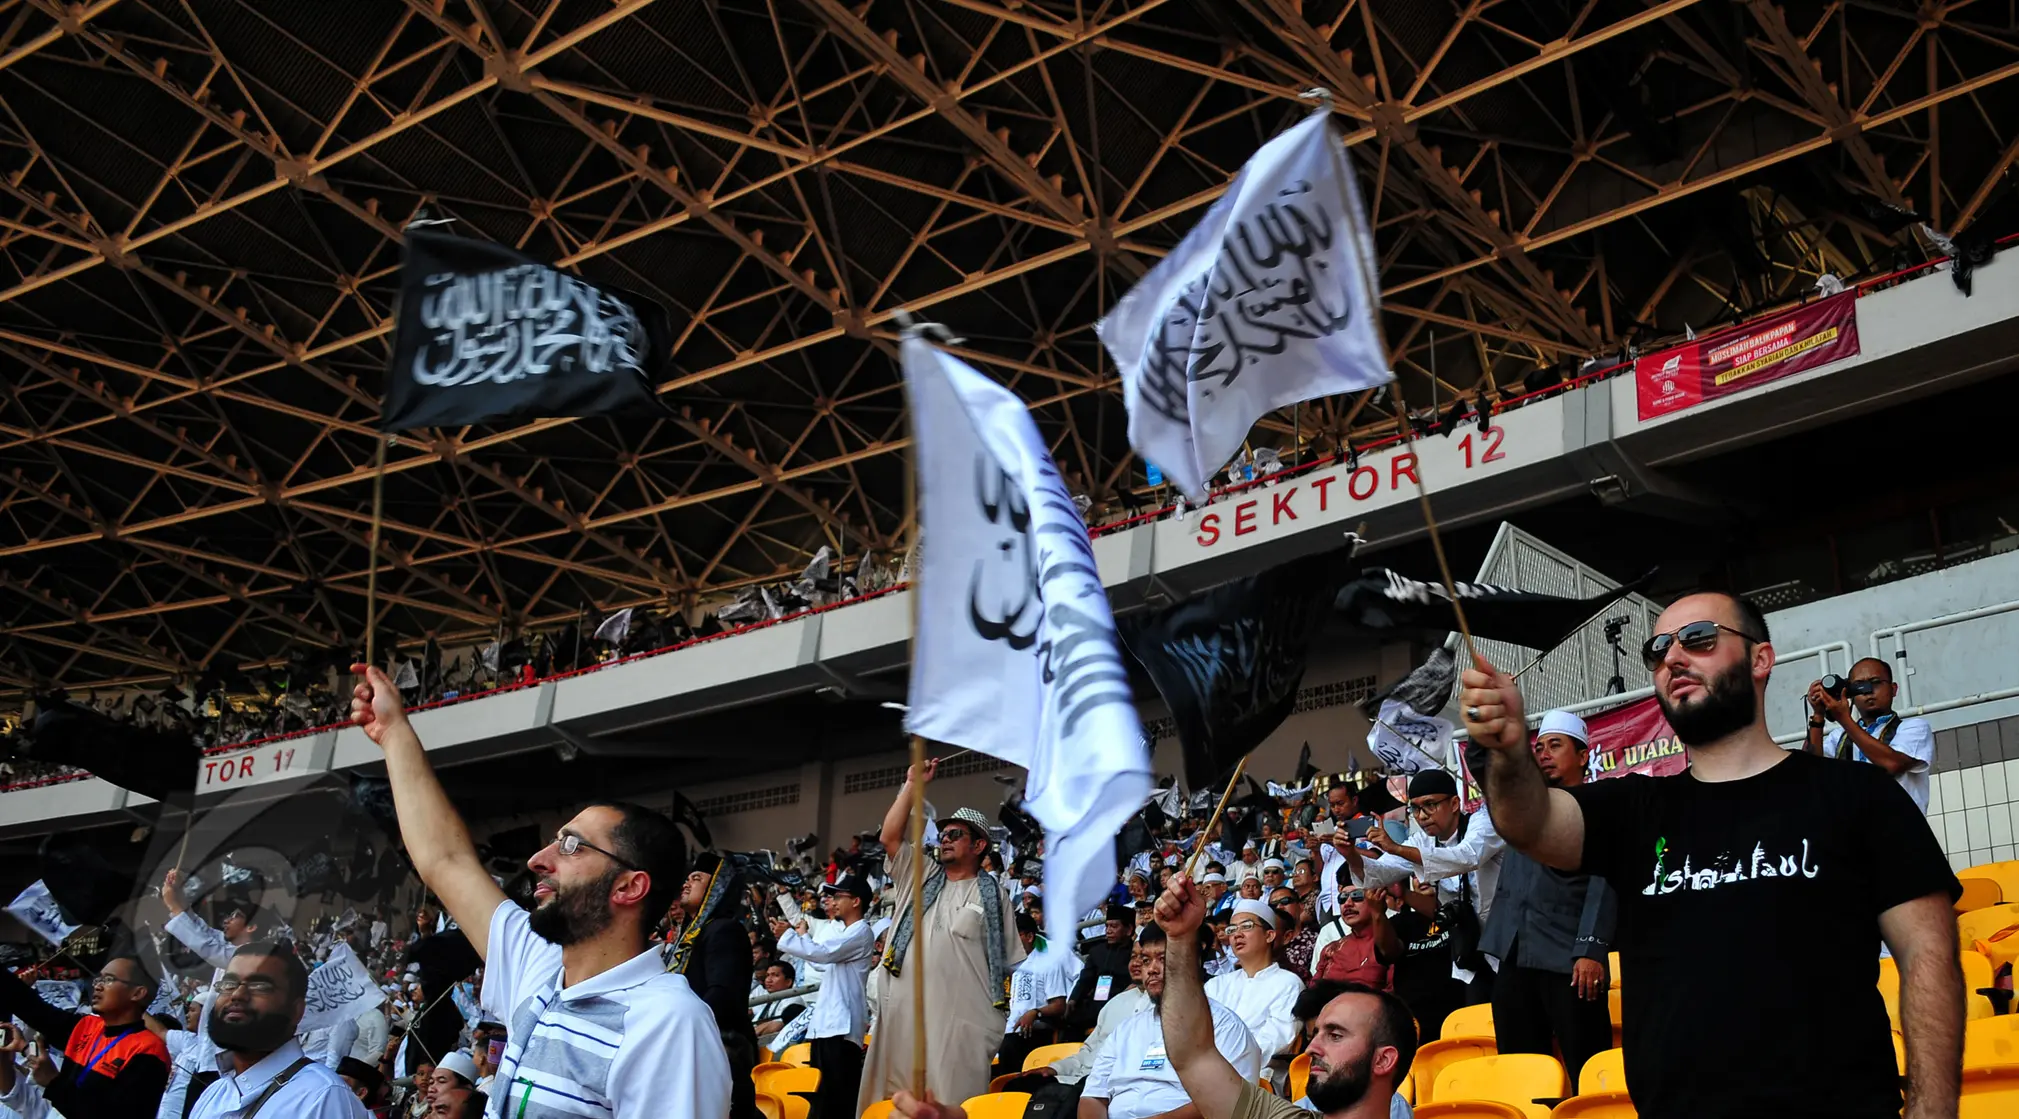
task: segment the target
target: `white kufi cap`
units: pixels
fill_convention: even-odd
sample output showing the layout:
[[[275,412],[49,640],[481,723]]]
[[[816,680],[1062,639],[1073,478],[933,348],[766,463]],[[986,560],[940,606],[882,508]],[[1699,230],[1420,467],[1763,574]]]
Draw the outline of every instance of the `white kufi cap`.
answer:
[[[1267,904],[1257,899],[1243,899],[1236,902],[1232,909],[1233,914],[1237,915],[1245,913],[1253,916],[1262,921],[1273,931],[1278,923],[1276,914]]]
[[[1552,710],[1544,715],[1537,736],[1555,733],[1566,735],[1589,747],[1589,740],[1585,722],[1579,715],[1563,710]]]

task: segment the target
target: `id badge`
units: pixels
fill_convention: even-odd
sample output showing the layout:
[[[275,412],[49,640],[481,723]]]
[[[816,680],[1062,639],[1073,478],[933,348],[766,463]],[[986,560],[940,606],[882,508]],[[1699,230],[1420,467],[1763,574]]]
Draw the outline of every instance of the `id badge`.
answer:
[[[1094,1002],[1104,1002],[1109,999],[1111,992],[1113,977],[1108,975],[1097,976],[1096,986],[1094,990]]]
[[[1165,1046],[1160,1040],[1148,1048],[1139,1067],[1139,1071],[1153,1072],[1163,1069],[1167,1062]]]

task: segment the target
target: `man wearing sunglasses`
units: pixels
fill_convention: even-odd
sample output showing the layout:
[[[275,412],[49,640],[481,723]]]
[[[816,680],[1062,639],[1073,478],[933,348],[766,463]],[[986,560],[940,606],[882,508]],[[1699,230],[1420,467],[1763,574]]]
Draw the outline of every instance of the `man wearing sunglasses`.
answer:
[[[667,972],[649,937],[680,891],[686,866],[685,840],[667,817],[631,804],[604,801],[583,809],[526,863],[536,880],[532,913],[510,902],[483,864],[466,827],[434,773],[391,680],[376,667],[353,665],[364,681],[353,690],[352,721],[383,750],[405,848],[422,880],[442,902],[485,964],[479,1006],[511,1027],[488,1107],[489,1119],[546,1119],[593,1114],[623,1119],[668,1116],[720,1119],[730,1112],[731,1072],[714,1016],[682,975]]]
[[[1545,866],[1603,876],[1619,897],[1627,1083],[1639,1114],[1649,1119],[1755,1116],[1887,1119],[1902,1114],[1887,1012],[1876,986],[1881,941],[1899,963],[1899,1017],[1906,1040],[1907,1119],[1955,1116],[1958,1106],[1964,997],[1952,901],[1961,891],[1918,808],[1891,777],[1874,766],[1841,765],[1775,744],[1764,720],[1764,696],[1775,658],[1764,618],[1752,604],[1721,592],[1683,596],[1662,613],[1644,650],[1658,704],[1689,754],[1690,769],[1669,777],[1633,775],[1550,789],[1531,750],[1521,694],[1509,676],[1479,657],[1463,676],[1460,703],[1469,736],[1490,752],[1485,793],[1495,822],[1510,843]]]
[[[1934,754],[1932,727],[1924,718],[1902,718],[1891,710],[1897,691],[1889,665],[1877,658],[1866,658],[1852,665],[1849,686],[1833,697],[1819,681],[1812,683],[1808,695],[1811,711],[1804,747],[1809,753],[1875,764],[1893,776],[1925,814],[1927,808],[1929,777]]]

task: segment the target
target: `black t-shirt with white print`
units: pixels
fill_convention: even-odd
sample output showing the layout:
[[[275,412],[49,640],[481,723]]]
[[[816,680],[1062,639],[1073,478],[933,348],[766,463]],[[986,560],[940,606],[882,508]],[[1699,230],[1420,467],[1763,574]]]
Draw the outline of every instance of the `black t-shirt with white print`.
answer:
[[[1763,773],[1732,782],[1699,782],[1689,772],[1667,777],[1629,776],[1592,782],[1572,790],[1582,809],[1585,829],[1584,872],[1606,876],[1618,894],[1626,1080],[1643,1119],[1895,1118],[1902,1108],[1888,1018],[1877,988],[1880,912],[1916,897],[1961,891],[1921,812],[1896,782],[1876,766],[1849,765],[1795,751]]]

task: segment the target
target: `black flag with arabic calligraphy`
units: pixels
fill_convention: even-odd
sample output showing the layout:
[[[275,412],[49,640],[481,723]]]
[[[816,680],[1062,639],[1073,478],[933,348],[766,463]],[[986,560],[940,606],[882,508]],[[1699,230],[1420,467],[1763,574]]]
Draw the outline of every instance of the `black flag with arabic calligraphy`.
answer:
[[[381,417],[383,431],[429,426],[458,426],[508,418],[577,417],[661,411],[653,386],[668,357],[670,337],[665,314],[657,304],[621,289],[595,285],[508,247],[413,228],[407,232],[397,322]]]
[[[1455,585],[1470,633],[1476,638],[1495,640],[1544,651],[1554,648],[1611,603],[1646,586],[1656,573],[1652,570],[1632,582],[1589,598],[1575,599],[1519,590],[1492,584],[1459,582]],[[1417,629],[1441,634],[1458,631],[1457,614],[1442,583],[1414,580],[1384,568],[1366,568],[1338,588],[1334,609],[1341,620],[1366,629]]]

